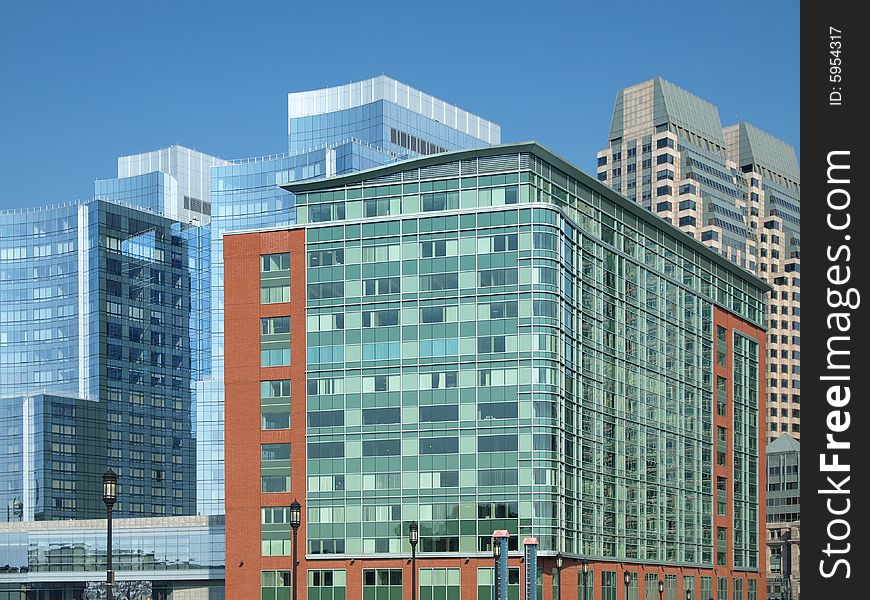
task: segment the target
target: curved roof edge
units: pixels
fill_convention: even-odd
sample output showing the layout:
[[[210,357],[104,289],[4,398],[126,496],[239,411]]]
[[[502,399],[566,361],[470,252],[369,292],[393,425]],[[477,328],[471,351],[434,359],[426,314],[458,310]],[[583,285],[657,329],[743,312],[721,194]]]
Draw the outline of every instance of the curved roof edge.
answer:
[[[534,141],[523,142],[454,151],[405,160],[374,168],[315,181],[293,182],[279,186],[294,194],[356,183],[415,168],[420,168],[451,161],[503,154],[507,152],[529,152],[563,171],[651,225],[658,227],[692,247],[704,256],[763,291],[768,292],[773,289],[771,285],[717,253],[676,227],[631,201],[538,143]]]

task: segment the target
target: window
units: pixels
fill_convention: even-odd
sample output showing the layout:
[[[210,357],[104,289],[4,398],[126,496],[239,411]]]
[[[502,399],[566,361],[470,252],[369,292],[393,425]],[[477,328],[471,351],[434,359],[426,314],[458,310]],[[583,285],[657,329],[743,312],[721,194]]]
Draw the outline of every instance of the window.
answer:
[[[458,306],[432,306],[430,307],[420,307],[420,323],[434,323],[455,322],[458,318]]]
[[[458,405],[431,405],[429,406],[419,406],[419,422],[433,422],[458,421]]]
[[[716,397],[717,415],[724,417],[727,413],[727,394],[726,385],[727,381],[725,377],[717,376],[716,381]]]
[[[438,437],[436,438],[421,438],[419,441],[419,455],[445,454],[453,454],[458,453],[458,437]]]
[[[419,390],[431,390],[457,388],[457,371],[448,371],[446,372],[441,372],[421,373],[420,378]]]
[[[506,336],[486,336],[478,338],[478,353],[502,353],[506,351]]]
[[[515,435],[492,435],[488,436],[479,436],[477,440],[478,442],[478,452],[499,452],[516,451],[518,448],[518,437]]]
[[[291,451],[290,444],[261,444],[261,492],[290,492],[291,484]]]
[[[400,408],[397,407],[393,408],[378,408],[364,409],[362,412],[362,421],[363,425],[375,425],[399,423],[401,422]]]
[[[504,286],[509,285],[514,285],[518,283],[518,272],[517,268],[508,268],[506,269],[496,269],[479,271],[479,282],[480,287]]]
[[[400,292],[400,277],[386,277],[375,279],[367,279],[363,281],[363,292],[365,296],[376,295],[396,294]]]
[[[291,596],[291,592],[292,572],[284,570],[261,571],[261,600],[290,600]]]
[[[456,240],[436,240],[434,241],[426,241],[420,242],[421,254],[422,258],[453,256],[457,254],[458,245]]]
[[[403,574],[401,569],[363,569],[363,589],[362,600],[402,600],[402,576]]]
[[[383,216],[391,214],[391,204],[392,198],[385,197],[385,198],[364,199],[364,217],[374,217]]]
[[[366,246],[362,248],[362,263],[379,263],[400,260],[400,244],[392,244],[390,245]]]
[[[518,234],[503,234],[499,235],[478,238],[478,254],[496,253],[510,251],[516,251],[518,248]]]
[[[722,566],[726,565],[727,549],[727,529],[722,527],[717,527],[716,551],[717,561],[717,565]],[[726,582],[726,593],[723,597],[720,590],[720,600],[727,600],[727,579]],[[722,579],[720,579],[720,586],[721,588]]]
[[[345,600],[346,596],[346,571],[342,569],[328,570],[308,569],[308,582],[307,596],[308,600]]]
[[[437,291],[454,289],[458,289],[458,273],[440,273],[442,274],[419,275],[419,289],[421,292],[430,291]]]
[[[270,317],[261,319],[261,336],[260,340],[261,352],[261,366],[265,367],[276,366],[290,366],[290,317]]]
[[[330,298],[341,298],[344,294],[344,281],[333,281],[335,282],[323,283],[308,283],[308,300],[322,300]]]
[[[422,600],[460,600],[460,568],[439,568],[429,569],[423,568],[419,570],[420,590],[419,598]]]
[[[377,327],[394,326],[399,324],[399,309],[387,309],[375,311],[362,311],[362,326],[366,328],[373,327]]]
[[[292,551],[291,546],[291,529],[289,519],[290,507],[261,507],[261,556],[290,556]]]
[[[344,249],[338,249],[320,250],[308,252],[308,267],[315,267],[341,265],[345,264],[344,259]]]
[[[290,253],[279,253],[277,254],[261,255],[261,273],[280,271],[290,271]]]
[[[401,440],[397,439],[382,439],[378,440],[363,440],[363,457],[374,456],[400,456],[401,452]]]
[[[319,222],[335,220],[341,220],[345,219],[345,202],[338,202],[336,203],[328,203],[310,204],[308,208],[309,216],[309,222]]]
[[[727,332],[725,328],[717,326],[716,331],[716,360],[718,365],[723,366],[727,366]]]
[[[421,199],[422,211],[425,212],[459,209],[459,191],[450,191],[448,192],[439,192],[422,194]]]
[[[261,426],[262,430],[283,429],[290,429],[290,380],[271,380],[261,382]]]
[[[612,571],[601,571],[601,582],[602,586],[601,593],[601,600],[617,600],[616,579],[616,572]]]
[[[321,410],[319,411],[310,411],[307,415],[308,426],[312,428],[317,427],[340,427],[344,425],[344,410]]]
[[[340,458],[344,456],[344,449],[343,442],[321,442],[319,443],[308,443],[308,458]]]
[[[726,516],[727,506],[727,479],[724,477],[717,477],[717,515],[722,516]]]

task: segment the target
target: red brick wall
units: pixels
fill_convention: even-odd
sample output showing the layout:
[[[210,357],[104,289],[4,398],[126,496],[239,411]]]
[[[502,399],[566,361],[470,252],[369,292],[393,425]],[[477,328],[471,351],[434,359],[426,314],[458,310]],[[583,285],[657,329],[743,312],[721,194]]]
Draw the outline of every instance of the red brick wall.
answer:
[[[259,598],[260,570],[292,568],[292,557],[261,557],[260,508],[266,506],[288,506],[296,498],[303,504],[302,525],[299,530],[300,581],[304,582],[306,453],[305,436],[306,413],[305,402],[306,331],[305,318],[305,230],[299,230],[229,235],[224,238],[225,282],[225,417],[226,589],[228,598]],[[260,493],[260,443],[291,442],[292,491],[288,493]],[[260,380],[291,379],[291,430],[260,431]],[[260,367],[260,317],[291,316],[291,367]],[[291,299],[290,303],[260,304],[260,255],[289,251],[291,255]],[[304,597],[304,586],[300,586],[300,599]]]
[[[766,358],[767,354],[766,333],[761,329],[734,315],[718,307],[714,307],[714,379],[713,384],[715,390],[716,376],[723,376],[728,380],[727,391],[727,412],[725,417],[719,417],[714,404],[714,445],[716,426],[725,427],[728,451],[725,467],[715,466],[716,459],[714,446],[714,530],[713,535],[715,544],[716,534],[715,527],[726,527],[728,543],[727,568],[719,567],[715,568],[716,576],[729,576],[729,596],[732,594],[733,583],[730,579],[736,576],[744,575],[757,577],[758,583],[758,597],[762,598],[766,593],[766,529],[765,518],[766,496],[766,402]],[[758,473],[758,496],[759,500],[758,521],[758,542],[759,567],[757,575],[741,571],[733,571],[733,555],[732,551],[733,529],[733,427],[733,372],[732,355],[733,331],[738,331],[758,341],[758,402],[759,406],[758,425],[758,446],[759,450]],[[716,496],[716,475],[723,475],[728,478],[727,497],[727,513],[725,517],[716,516],[715,500]],[[726,366],[722,367],[715,361],[715,327],[724,327],[727,332],[728,349]],[[744,583],[744,596],[748,586]]]

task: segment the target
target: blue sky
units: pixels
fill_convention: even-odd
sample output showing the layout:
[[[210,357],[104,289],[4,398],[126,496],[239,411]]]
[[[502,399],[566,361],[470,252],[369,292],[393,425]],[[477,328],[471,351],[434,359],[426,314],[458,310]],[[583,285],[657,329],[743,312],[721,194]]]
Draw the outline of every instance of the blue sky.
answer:
[[[283,152],[286,148],[286,92],[346,83],[384,73],[501,124],[503,142],[535,139],[585,170],[594,171],[595,153],[605,145],[616,90],[659,75],[718,105],[723,125],[744,119],[799,148],[799,5],[795,2],[540,2],[377,2],[153,1],[27,2],[4,3],[0,31],[0,209],[60,203],[91,196],[94,179],[116,176],[116,157],[178,143],[229,159]]]

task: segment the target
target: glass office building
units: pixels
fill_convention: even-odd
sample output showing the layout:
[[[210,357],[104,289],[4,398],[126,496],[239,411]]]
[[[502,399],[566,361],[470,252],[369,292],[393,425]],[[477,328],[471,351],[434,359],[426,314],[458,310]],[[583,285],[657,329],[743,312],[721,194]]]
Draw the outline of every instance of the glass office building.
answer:
[[[419,554],[445,573],[426,573],[426,585],[455,586],[482,599],[491,593],[493,530],[509,530],[510,567],[519,569],[521,540],[536,537],[542,558],[544,598],[565,587],[579,594],[581,560],[592,562],[593,586],[605,592],[628,571],[636,593],[651,593],[661,575],[671,598],[690,589],[697,595],[715,583],[755,599],[763,581],[763,460],[757,451],[765,433],[758,403],[763,394],[764,326],[767,285],[536,144],[516,144],[423,157],[359,173],[283,186],[296,195],[296,225],[225,236],[226,436],[228,561],[247,565],[227,574],[227,594],[240,597],[269,592],[289,566],[287,507],[294,497],[302,501],[301,566],[310,588],[327,574],[350,594],[410,584],[408,523],[420,522]],[[555,578],[557,553],[566,562]],[[251,399],[260,397],[260,411],[252,410]]]
[[[118,574],[117,581],[150,581],[153,600],[169,600],[173,598],[222,599],[225,556],[224,543],[224,520],[222,516],[196,517],[117,519],[113,522],[113,566]],[[35,523],[0,523],[0,600],[80,600],[88,582],[106,581],[106,537],[104,520],[78,520]]]
[[[3,475],[11,480],[3,491],[5,503],[23,502],[23,520],[80,518],[99,515],[99,475],[108,463],[121,473],[125,481],[125,496],[116,508],[119,516],[191,514],[195,508],[194,453],[191,425],[190,297],[191,279],[184,225],[145,209],[98,200],[63,207],[0,213],[0,277],[3,281],[0,309],[0,375],[3,410],[16,419],[5,427],[7,435],[18,440],[5,447],[3,459],[16,465]],[[94,448],[101,443],[105,451],[98,457]]]

